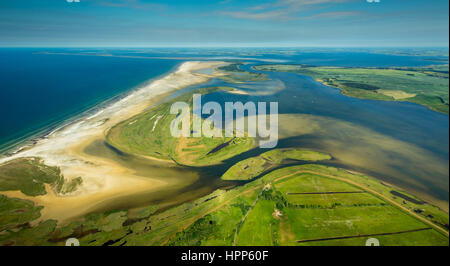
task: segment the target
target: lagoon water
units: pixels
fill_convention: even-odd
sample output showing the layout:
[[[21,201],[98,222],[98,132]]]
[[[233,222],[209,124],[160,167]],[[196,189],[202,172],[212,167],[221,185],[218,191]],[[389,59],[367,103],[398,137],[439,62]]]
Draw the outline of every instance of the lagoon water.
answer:
[[[172,97],[196,88],[221,85],[238,87],[250,95],[238,95],[220,92],[204,96],[204,101],[278,101],[280,109],[280,147],[295,147],[316,149],[333,155],[332,165],[370,174],[383,180],[401,186],[425,197],[448,203],[449,121],[448,116],[430,110],[418,104],[357,99],[342,95],[338,89],[327,87],[308,77],[290,73],[266,72],[272,81],[235,85],[218,80],[177,91]],[[430,61],[430,57],[404,56],[348,51],[313,51],[284,54],[276,54],[262,49],[250,54],[228,49],[220,50],[178,49],[126,50],[0,49],[1,115],[0,149],[23,137],[56,125],[100,103],[123,94],[148,80],[168,72],[182,61],[203,59],[208,60],[245,58],[251,64],[244,67],[249,70],[251,65],[263,61],[340,66],[421,66],[442,63]],[[158,195],[147,196],[136,199],[142,205],[152,201],[161,202],[165,198],[186,195],[180,202],[209,193],[213,189],[231,185],[210,178],[227,167],[196,169],[166,169],[162,166],[152,166],[121,157],[105,148],[102,143],[96,143],[85,152],[111,157],[137,169],[141,169],[142,173],[158,171],[162,177],[167,178],[182,172],[194,179],[199,176],[198,180],[189,186]],[[256,149],[227,161],[227,165],[265,151]],[[192,194],[183,194],[189,191],[197,191]]]
[[[264,72],[273,80],[281,81],[284,85],[282,90],[270,89],[273,94],[263,95],[246,88],[252,84],[238,85],[239,89],[247,92],[251,95],[237,95],[224,92],[219,92],[204,96],[204,102],[211,101],[228,102],[243,101],[266,102],[275,101],[279,102],[279,123],[280,139],[278,147],[288,147],[309,148],[322,151],[333,155],[333,165],[369,174],[390,183],[398,185],[426,198],[426,195],[448,202],[449,194],[448,188],[449,180],[449,119],[447,115],[432,111],[420,105],[404,102],[393,102],[358,99],[342,95],[338,89],[325,86],[308,77],[292,73]],[[219,81],[213,85],[230,86],[237,86]],[[268,87],[274,82],[268,82]],[[258,82],[256,87],[262,87]]]

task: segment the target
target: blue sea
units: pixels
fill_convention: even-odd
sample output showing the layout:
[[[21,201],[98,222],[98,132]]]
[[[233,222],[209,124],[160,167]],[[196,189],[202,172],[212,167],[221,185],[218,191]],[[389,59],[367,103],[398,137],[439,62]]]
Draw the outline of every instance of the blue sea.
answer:
[[[181,61],[175,60],[130,58],[107,56],[59,54],[47,54],[43,52],[50,51],[57,53],[73,52],[72,50],[58,49],[0,49],[0,110],[1,114],[0,123],[0,151],[6,149],[16,142],[46,130],[50,130],[60,125],[65,121],[90,109],[103,102],[128,92],[151,79],[158,77],[174,69]]]

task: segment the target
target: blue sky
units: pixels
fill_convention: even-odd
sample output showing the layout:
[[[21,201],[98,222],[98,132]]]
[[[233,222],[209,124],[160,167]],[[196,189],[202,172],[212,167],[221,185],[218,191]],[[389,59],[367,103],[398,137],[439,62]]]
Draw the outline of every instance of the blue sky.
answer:
[[[78,3],[65,0],[0,0],[0,46],[205,46],[305,46],[309,47],[396,46],[448,46],[449,38],[449,5],[447,0],[381,0],[377,3],[370,0],[182,0],[82,0]]]

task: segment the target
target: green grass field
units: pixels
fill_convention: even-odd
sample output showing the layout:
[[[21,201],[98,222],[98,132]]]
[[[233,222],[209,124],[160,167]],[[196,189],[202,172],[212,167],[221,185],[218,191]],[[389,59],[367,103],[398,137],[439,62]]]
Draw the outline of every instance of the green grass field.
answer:
[[[238,137],[234,138],[228,137],[217,137],[211,138],[203,136],[201,137],[173,137],[170,131],[171,123],[177,116],[177,114],[170,114],[170,110],[172,103],[179,101],[190,103],[192,102],[192,95],[195,93],[206,94],[221,90],[231,89],[229,88],[209,88],[195,91],[181,96],[169,102],[161,104],[152,109],[133,117],[118,124],[113,127],[107,132],[106,137],[108,144],[125,153],[142,156],[148,156],[161,159],[172,160],[180,164],[194,166],[201,166],[215,164],[248,150],[254,147],[254,139],[247,137]],[[220,147],[221,144],[225,146],[213,152],[215,148]]]
[[[251,206],[251,202],[257,196],[251,193],[248,197],[246,196],[238,198],[218,210],[199,219],[191,226],[187,229],[181,232],[177,233],[175,237],[167,244],[171,245],[220,245],[224,245],[228,246],[233,244],[236,228],[239,227],[240,222]]]
[[[62,176],[58,167],[52,167],[44,164],[41,159],[31,157],[29,158],[21,158],[12,160],[0,165],[0,191],[13,191],[17,190],[29,196],[37,196],[46,194],[45,184],[50,185],[55,192],[61,194],[66,194],[75,191],[82,182],[82,177],[75,178],[69,181]]]
[[[246,159],[237,163],[227,170],[221,178],[224,180],[250,180],[262,174],[268,170],[278,165],[282,164],[285,160],[314,161],[331,160],[331,156],[319,152],[297,149],[275,149],[264,153],[259,156]]]
[[[266,197],[258,203],[248,216],[248,226],[244,224],[242,228],[259,228],[251,233],[243,230],[239,233],[239,244],[246,245],[271,245],[275,243],[282,245],[364,245],[368,237],[360,239],[358,235],[395,233],[391,235],[384,235],[376,236],[380,241],[382,245],[448,245],[448,237],[432,229],[427,225],[370,193],[322,195],[302,195],[291,198],[287,193],[294,192],[300,193],[311,192],[311,193],[337,191],[347,192],[361,190],[349,184],[316,174],[309,173],[293,175],[280,181],[276,181],[287,169],[283,169],[273,172],[264,178],[274,181],[270,192],[272,196]],[[296,241],[341,237],[349,236],[357,236],[352,238],[337,240],[325,240],[301,243]],[[272,216],[276,208],[280,210],[280,217]],[[403,232],[418,229],[428,229],[423,231],[411,232]],[[301,167],[293,167],[290,169],[301,169]],[[252,219],[253,211],[255,217],[261,217]],[[407,241],[412,234],[411,242]],[[267,202],[267,198],[272,200]]]
[[[168,244],[175,245],[229,245],[233,243],[237,245],[364,245],[368,237],[356,237],[338,240],[326,240],[302,243],[296,241],[335,237],[356,236],[366,234],[392,234],[376,236],[383,245],[448,245],[448,237],[385,201],[369,193],[353,194],[340,194],[323,197],[312,197],[303,202],[297,198],[295,203],[285,196],[287,190],[321,192],[333,190],[351,191],[360,190],[350,184],[329,178],[320,174],[291,174],[300,170],[319,171],[327,175],[332,173],[338,176],[347,177],[358,180],[360,178],[345,171],[330,167],[325,167],[318,165],[306,165],[279,169],[255,181],[221,194],[221,197],[217,197],[206,202],[211,207],[195,202],[196,208],[203,208],[208,214],[197,220],[188,227],[175,235]],[[381,184],[373,178],[364,177],[364,180],[376,183],[382,188]],[[276,209],[280,211],[281,216],[274,215]],[[404,232],[410,230],[420,230],[427,229],[422,231]],[[283,179],[277,180],[287,175],[293,175]],[[213,206],[214,212],[207,212]],[[169,223],[159,225],[165,228]],[[235,204],[238,198],[241,204]],[[236,193],[241,193],[236,199]],[[177,215],[171,211],[170,215]],[[244,194],[247,190],[249,195]],[[227,202],[230,197],[232,201]],[[181,221],[180,216],[177,221]]]
[[[362,190],[349,184],[318,175],[308,174],[299,174],[274,184],[275,188],[283,193],[288,203],[284,211],[285,227],[279,230],[285,233],[289,231],[296,240],[306,240],[372,234],[391,233],[430,227],[426,225],[369,193],[319,195],[299,195],[291,196],[286,194],[293,192],[310,192],[315,193],[337,191],[347,192]],[[284,244],[295,244],[289,241]],[[326,246],[328,241],[323,241]],[[350,239],[346,241],[354,241]]]
[[[407,101],[417,103],[428,107],[433,110],[448,114],[449,110],[449,70],[448,65],[411,68],[356,68],[334,67],[318,67],[303,65],[260,65],[254,67],[255,70],[264,71],[269,71],[292,72],[310,76],[326,85],[340,88],[345,95],[361,98],[371,99],[386,100]]]
[[[0,195],[0,232],[5,230],[12,229],[27,223],[36,219],[40,217],[40,210],[43,208],[39,206],[35,206],[33,202],[29,201],[12,198],[9,198],[3,195]]]
[[[245,222],[239,231],[236,244],[239,246],[271,246],[275,244],[276,239],[273,238],[273,227],[277,227],[277,220],[273,219],[272,212],[274,211],[275,205],[273,201],[261,199],[257,203],[246,218]]]
[[[257,73],[241,70],[240,65],[241,67],[242,63],[234,63],[226,66],[220,67],[217,69],[225,73],[225,75],[220,77],[223,80],[230,83],[242,83],[256,81],[261,81],[268,80],[267,75],[259,73]]]
[[[314,206],[328,208],[335,206],[347,206],[362,205],[366,206],[383,204],[383,201],[366,193],[360,193],[361,189],[348,184],[325,177],[318,175],[306,173],[303,173],[281,181],[275,184],[276,189],[284,195],[288,203],[298,206]],[[336,192],[336,194],[306,194],[309,193],[325,193]],[[338,193],[340,192],[359,192],[357,193]]]

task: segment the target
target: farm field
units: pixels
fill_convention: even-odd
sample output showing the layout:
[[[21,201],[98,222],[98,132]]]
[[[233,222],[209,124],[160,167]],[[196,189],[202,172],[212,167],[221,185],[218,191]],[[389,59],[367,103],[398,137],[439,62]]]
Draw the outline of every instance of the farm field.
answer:
[[[381,245],[448,245],[448,231],[439,223],[448,224],[448,215],[432,206],[421,202],[407,203],[390,193],[391,188],[370,177],[350,173],[344,170],[315,164],[307,164],[276,169],[260,178],[229,190],[218,190],[202,198],[159,212],[156,204],[136,210],[118,210],[101,213],[92,213],[67,224],[58,224],[57,220],[33,221],[39,217],[41,208],[30,201],[9,198],[2,196],[2,212],[0,245],[22,245],[26,244],[55,245],[64,245],[64,241],[69,237],[77,237],[82,245],[294,245],[363,245],[369,236],[373,236],[380,240]],[[422,212],[417,214],[414,210],[415,203],[420,203]],[[429,213],[434,213],[433,219],[429,219]]]
[[[364,245],[367,239],[364,235],[372,235],[382,241],[381,245],[448,245],[448,238],[442,230],[436,230],[431,226],[403,211],[385,200],[369,192],[357,193],[344,193],[348,192],[360,192],[361,188],[348,183],[330,178],[326,172],[322,176],[320,172],[335,169],[314,165],[307,165],[279,169],[261,178],[265,184],[257,198],[242,217],[240,223],[233,222],[238,224],[233,242],[237,245]],[[296,195],[288,195],[288,193],[308,193],[338,192],[334,194]],[[221,216],[221,211],[210,213],[210,217]],[[233,230],[228,229],[228,236],[232,234]],[[258,179],[248,184],[259,183]],[[309,173],[313,168],[316,174]],[[190,231],[192,226],[182,233]],[[303,171],[307,172],[295,174]]]

